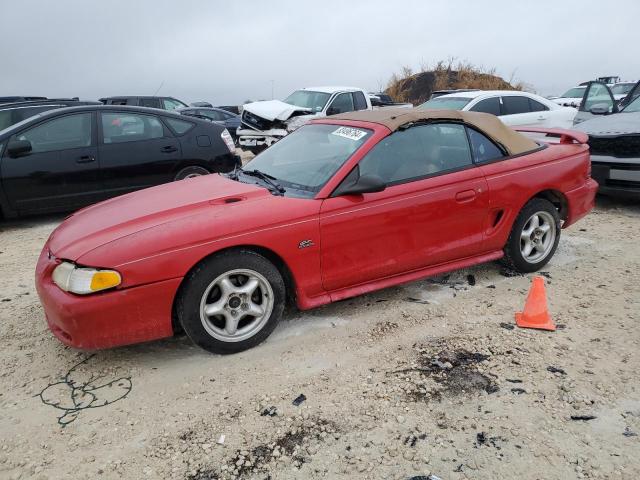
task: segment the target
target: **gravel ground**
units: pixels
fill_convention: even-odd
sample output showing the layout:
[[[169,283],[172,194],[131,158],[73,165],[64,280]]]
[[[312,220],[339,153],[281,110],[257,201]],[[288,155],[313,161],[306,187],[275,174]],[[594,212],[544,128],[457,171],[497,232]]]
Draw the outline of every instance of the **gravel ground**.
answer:
[[[640,273],[640,205],[600,199],[597,210],[563,234],[558,252],[545,271],[550,309],[559,328],[555,333],[512,328],[514,313],[523,306],[532,276],[507,276],[497,262],[351,299],[308,312],[290,311],[269,340],[255,349],[231,356],[213,356],[191,345],[185,337],[99,352],[81,352],[64,347],[48,332],[33,284],[35,262],[42,245],[62,216],[0,223],[0,448],[0,478],[60,479],[65,478],[285,479],[344,478],[399,479],[432,474],[444,479],[504,479],[637,478],[640,472],[640,395],[638,376]]]

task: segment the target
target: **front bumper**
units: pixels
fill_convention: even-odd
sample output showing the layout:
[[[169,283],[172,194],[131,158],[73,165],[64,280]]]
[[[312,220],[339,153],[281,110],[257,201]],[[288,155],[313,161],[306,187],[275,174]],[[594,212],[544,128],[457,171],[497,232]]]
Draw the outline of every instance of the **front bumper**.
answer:
[[[238,144],[242,147],[259,147],[263,146],[267,147],[271,145],[284,137],[288,134],[287,130],[281,129],[275,129],[260,131],[249,129],[245,129],[239,128],[236,133],[238,138]]]
[[[595,197],[598,190],[598,183],[590,177],[582,186],[570,191],[566,193],[568,204],[567,218],[563,224],[563,228],[566,228],[579,220],[588,214],[595,207]]]
[[[51,275],[54,268],[59,262],[53,257],[49,258],[48,244],[44,247],[36,266],[36,287],[50,330],[62,343],[75,348],[89,350],[114,347],[165,338],[173,335],[172,320],[172,310],[174,298],[182,279],[178,278],[121,290],[112,290],[94,294],[81,296],[65,292],[52,282]]]
[[[604,195],[628,198],[640,199],[640,158],[628,159],[619,159],[612,157],[592,155],[592,176],[600,185],[599,192]]]

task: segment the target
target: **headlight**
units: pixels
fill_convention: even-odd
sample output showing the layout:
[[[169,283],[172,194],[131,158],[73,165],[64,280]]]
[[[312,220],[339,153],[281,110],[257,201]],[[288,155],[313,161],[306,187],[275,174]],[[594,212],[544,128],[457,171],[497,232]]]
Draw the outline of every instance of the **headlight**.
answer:
[[[53,282],[60,288],[65,291],[84,295],[104,290],[118,286],[122,280],[120,274],[113,270],[101,270],[97,269],[80,267],[68,262],[63,262],[54,269],[52,276]]]

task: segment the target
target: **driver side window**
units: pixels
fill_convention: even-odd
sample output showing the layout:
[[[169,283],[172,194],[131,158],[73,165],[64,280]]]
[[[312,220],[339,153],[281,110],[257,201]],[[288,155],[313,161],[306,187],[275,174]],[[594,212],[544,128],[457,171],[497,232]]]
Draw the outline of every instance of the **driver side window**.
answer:
[[[334,99],[329,109],[328,113],[332,115],[354,111],[353,97],[351,93],[341,93]]]
[[[460,124],[439,123],[435,124],[417,126],[396,132],[379,142],[359,163],[360,175],[377,175],[388,185],[400,184],[445,172],[472,166],[472,158],[464,126]]]

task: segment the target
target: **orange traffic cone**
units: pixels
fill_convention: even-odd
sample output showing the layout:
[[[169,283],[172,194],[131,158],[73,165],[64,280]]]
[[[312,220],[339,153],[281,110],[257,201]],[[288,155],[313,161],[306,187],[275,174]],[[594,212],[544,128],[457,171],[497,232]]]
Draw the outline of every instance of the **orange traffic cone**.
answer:
[[[522,328],[531,328],[555,331],[556,327],[548,312],[544,282],[543,276],[535,276],[525,305],[524,312],[515,312],[516,325]]]

